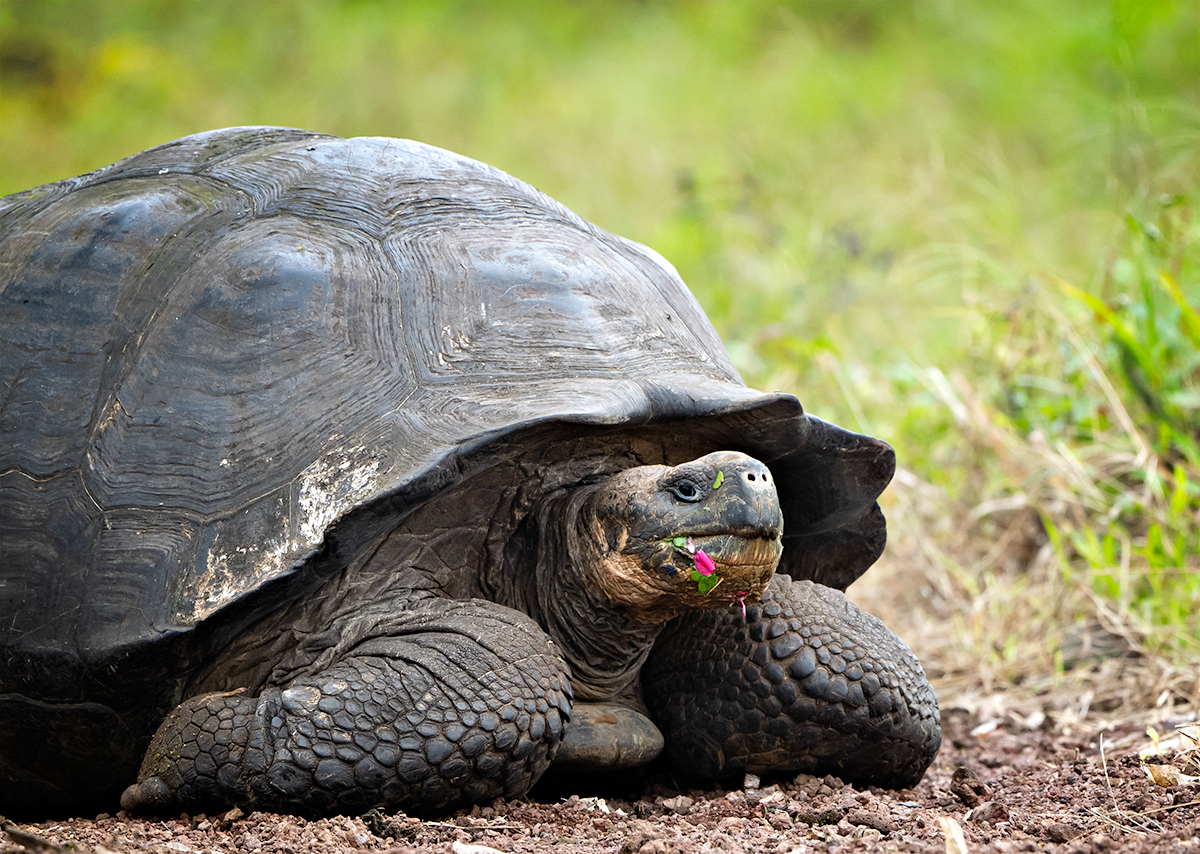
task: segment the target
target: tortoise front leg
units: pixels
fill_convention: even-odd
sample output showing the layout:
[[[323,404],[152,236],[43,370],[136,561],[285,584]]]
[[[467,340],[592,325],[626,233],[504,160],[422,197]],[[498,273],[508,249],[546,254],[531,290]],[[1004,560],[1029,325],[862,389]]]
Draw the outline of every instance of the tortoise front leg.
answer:
[[[190,697],[165,719],[149,746],[137,782],[125,791],[120,805],[131,812],[211,811],[234,805],[264,810],[307,813],[358,812],[377,806],[427,813],[524,793],[549,765],[562,735],[571,700],[568,672],[549,638],[525,615],[491,603],[434,599],[414,604],[401,629],[359,644],[327,670],[251,696],[239,692]]]
[[[913,653],[876,618],[857,609],[838,590],[776,575],[759,604],[747,605],[745,618],[737,606],[719,611],[693,612],[678,619],[664,631],[643,670],[643,691],[652,716],[664,734],[667,755],[676,771],[709,780],[744,771],[831,774],[853,783],[898,788],[916,785],[936,755],[941,737],[937,699]]]

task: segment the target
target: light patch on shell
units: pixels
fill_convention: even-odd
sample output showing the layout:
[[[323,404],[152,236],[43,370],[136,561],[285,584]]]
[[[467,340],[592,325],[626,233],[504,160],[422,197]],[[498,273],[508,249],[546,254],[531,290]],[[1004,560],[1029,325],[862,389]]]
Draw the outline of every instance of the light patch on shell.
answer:
[[[382,466],[382,460],[368,448],[362,446],[336,451],[314,462],[298,477],[297,504],[300,515],[296,525],[301,543],[306,546],[313,546],[321,542],[327,528],[350,508],[372,497],[376,492],[376,485]]]
[[[196,580],[193,594],[190,598],[191,612],[178,615],[188,622],[199,622],[260,583],[278,575],[291,566],[294,544],[280,537],[266,542],[241,545],[225,550],[220,547],[221,534],[218,534],[208,552],[205,570]]]
[[[214,549],[208,551],[205,570],[196,581],[194,595],[191,599],[191,612],[185,615],[185,622],[197,622],[212,613],[223,604],[235,597],[238,591],[228,565],[228,556]]]
[[[360,445],[334,451],[314,462],[299,475],[292,487],[292,511],[274,535],[257,540],[239,538],[229,529],[218,529],[207,551],[203,568],[186,585],[177,619],[186,624],[196,623],[268,580],[282,575],[319,546],[330,526],[354,507],[371,499],[381,491],[380,480],[386,469],[386,449]]]

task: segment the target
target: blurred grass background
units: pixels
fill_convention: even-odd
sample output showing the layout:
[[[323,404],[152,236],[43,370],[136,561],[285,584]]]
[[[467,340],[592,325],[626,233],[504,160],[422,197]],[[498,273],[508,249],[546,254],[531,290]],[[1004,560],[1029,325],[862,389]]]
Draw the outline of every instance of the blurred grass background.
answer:
[[[724,2],[304,2],[0,0],[0,194],[67,177],[188,133],[238,124],[284,124],[337,134],[410,137],[482,159],[523,178],[605,228],[656,247],[678,267],[708,311],[750,385],[796,392],[810,411],[893,442],[903,468],[884,499],[893,530],[889,553],[854,591],[915,647],[946,701],[1074,720],[1095,714],[1179,713],[1200,707],[1200,382],[1200,4],[1190,0]]]

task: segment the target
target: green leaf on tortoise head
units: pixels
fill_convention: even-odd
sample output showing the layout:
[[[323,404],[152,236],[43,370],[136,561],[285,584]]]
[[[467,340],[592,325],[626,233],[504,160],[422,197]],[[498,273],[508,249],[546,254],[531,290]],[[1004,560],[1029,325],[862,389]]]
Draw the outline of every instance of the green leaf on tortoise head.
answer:
[[[723,471],[719,471],[716,476],[713,486],[713,490],[719,489],[723,483],[724,477]]]

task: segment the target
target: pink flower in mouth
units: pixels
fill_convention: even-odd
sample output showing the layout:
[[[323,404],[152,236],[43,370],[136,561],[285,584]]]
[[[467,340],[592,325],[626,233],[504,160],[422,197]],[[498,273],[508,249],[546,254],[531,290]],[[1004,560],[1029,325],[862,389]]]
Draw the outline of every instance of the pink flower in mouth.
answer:
[[[701,549],[697,549],[694,556],[695,566],[696,570],[702,575],[707,576],[711,575],[715,570],[715,565],[711,558]]]

